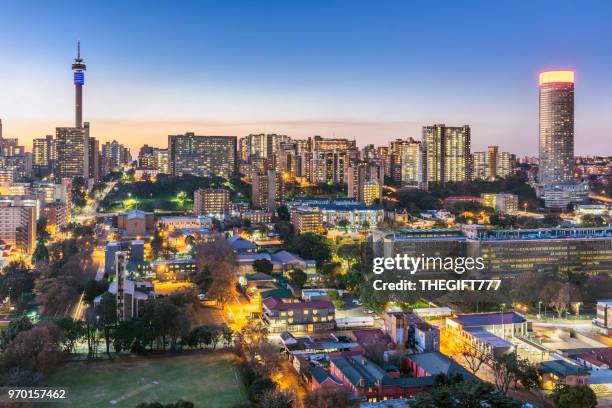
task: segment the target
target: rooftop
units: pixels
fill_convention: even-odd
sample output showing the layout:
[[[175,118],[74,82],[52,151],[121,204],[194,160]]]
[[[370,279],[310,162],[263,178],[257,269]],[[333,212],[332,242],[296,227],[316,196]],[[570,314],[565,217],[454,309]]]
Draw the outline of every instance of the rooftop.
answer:
[[[283,311],[290,310],[318,309],[334,309],[334,306],[332,302],[324,300],[299,302],[287,303],[276,299],[272,297],[263,300],[263,305],[267,308],[271,310],[279,310]]]
[[[540,363],[540,370],[545,373],[551,373],[556,375],[562,378],[573,375],[588,375],[588,370],[585,369],[577,365],[568,362],[564,360],[552,360]]]
[[[418,367],[426,371],[431,376],[435,376],[439,374],[444,374],[448,375],[455,374],[461,374],[465,380],[474,378],[474,376],[464,368],[446,356],[437,351],[431,352],[421,353],[408,355],[407,358],[414,362]]]
[[[514,312],[491,312],[487,313],[462,314],[450,319],[465,328],[486,326],[508,324],[517,324],[526,322],[525,318]]]

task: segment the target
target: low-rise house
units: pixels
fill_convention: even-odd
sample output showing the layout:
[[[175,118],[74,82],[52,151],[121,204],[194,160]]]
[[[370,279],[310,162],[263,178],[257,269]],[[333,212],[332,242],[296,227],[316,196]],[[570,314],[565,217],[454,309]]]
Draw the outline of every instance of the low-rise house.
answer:
[[[284,331],[291,332],[316,332],[333,329],[335,325],[335,311],[333,303],[329,301],[310,301],[294,302],[290,303],[270,297],[262,301],[263,313],[262,319],[268,326],[271,333],[279,333]]]
[[[588,370],[577,365],[568,362],[564,360],[551,360],[540,363],[539,369],[542,379],[542,389],[549,390],[553,389],[556,384],[564,384],[568,385],[585,384],[588,382],[589,375]]]
[[[235,252],[239,254],[250,253],[255,252],[257,248],[256,244],[248,240],[236,235],[234,235],[227,240],[230,245]]]
[[[476,377],[460,365],[456,363],[451,359],[437,351],[434,352],[418,353],[406,356],[406,362],[412,374],[417,377],[433,377],[439,374],[451,375],[460,374],[466,380],[471,380],[476,379]]]
[[[604,370],[608,370],[612,368],[612,347],[608,347],[604,348],[596,348],[592,350],[582,354],[575,359],[589,369],[595,371]]]
[[[352,390],[355,395],[359,397],[364,401],[373,402],[381,401],[390,399],[411,398],[420,393],[428,391],[435,383],[435,377],[401,377],[397,371],[388,372],[362,355],[339,357],[332,358],[330,362],[330,374]]]

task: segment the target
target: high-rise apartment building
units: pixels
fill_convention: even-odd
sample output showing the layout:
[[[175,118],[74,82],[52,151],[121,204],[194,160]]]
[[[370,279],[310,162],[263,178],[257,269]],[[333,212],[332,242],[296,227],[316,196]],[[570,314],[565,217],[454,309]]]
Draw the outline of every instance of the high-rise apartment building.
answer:
[[[384,182],[384,173],[382,168],[377,165],[363,162],[361,163],[352,163],[347,170],[347,194],[349,198],[354,198],[367,205],[373,204],[381,199],[382,195],[382,189]]]
[[[237,136],[198,136],[193,133],[187,133],[184,135],[169,135],[168,140],[168,154],[170,173],[174,175],[191,174],[204,177],[215,176],[221,176],[229,179],[236,171]]]
[[[208,188],[210,189],[199,188],[194,193],[194,204],[193,211],[195,215],[204,215],[215,216],[221,218],[229,212],[229,203],[230,195],[229,190],[217,188],[219,189]]]
[[[48,135],[43,138],[37,138],[33,139],[32,156],[32,163],[34,167],[41,169],[45,169],[52,170],[56,159],[55,143],[54,139],[52,135]]]
[[[423,134],[422,149],[423,153],[422,164],[422,177],[424,183],[433,183],[462,182],[470,180],[471,157],[470,150],[470,128],[467,124],[461,127],[448,127],[443,124],[435,124],[437,125],[423,127]]]
[[[539,74],[539,181],[542,186],[573,181],[574,145],[574,72],[567,70],[546,71]]]
[[[14,246],[29,254],[33,252],[36,240],[36,207],[27,205],[16,205],[6,202],[0,202],[0,239],[6,243]]]
[[[506,152],[500,152],[498,146],[489,146],[486,152],[474,152],[472,156],[472,179],[493,180],[498,177],[506,177],[512,174],[514,170],[516,160],[513,154]]]
[[[110,162],[112,172],[113,171],[117,171],[121,169],[124,165],[128,165],[131,161],[131,154],[128,148],[115,140],[111,142],[107,142],[102,145],[101,154],[102,157]]]
[[[275,170],[270,170],[263,172],[254,172],[252,176],[252,204],[254,208],[261,209],[266,209],[273,212],[277,207],[283,204],[284,200],[284,184],[281,176]]]
[[[421,147],[421,143],[410,138],[399,146],[399,155],[400,179],[402,183],[412,186],[418,186],[421,178],[421,162],[422,156]]]
[[[57,157],[56,174],[59,179],[71,179],[75,177],[87,177],[88,167],[84,159],[88,153],[87,143],[85,141],[89,139],[86,135],[86,129],[82,127],[58,127],[56,130],[56,147]]]
[[[99,141],[93,137],[89,137],[88,150],[88,154],[89,156],[88,161],[88,165],[89,169],[88,171],[89,177],[96,181],[97,181],[106,174],[101,174],[100,155],[100,148]]]

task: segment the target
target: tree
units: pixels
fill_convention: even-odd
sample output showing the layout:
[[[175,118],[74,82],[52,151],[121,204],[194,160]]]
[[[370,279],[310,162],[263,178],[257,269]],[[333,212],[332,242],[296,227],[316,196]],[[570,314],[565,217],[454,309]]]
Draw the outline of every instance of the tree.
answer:
[[[335,308],[338,309],[342,309],[343,305],[344,307],[344,302],[338,291],[334,289],[335,290],[328,290],[327,292],[327,296],[329,300],[333,303]]]
[[[40,305],[39,310],[42,315],[50,317],[55,317],[67,315],[73,306],[77,301],[79,297],[79,293],[76,288],[77,285],[69,278],[43,278],[36,281],[36,291],[38,295],[38,300]]]
[[[342,229],[346,231],[347,231],[348,227],[350,224],[350,222],[346,219],[343,219],[339,220],[337,225]]]
[[[224,345],[227,349],[232,343],[234,335],[234,331],[228,326],[227,325],[223,325],[221,329],[221,332],[224,343]]]
[[[456,335],[456,334],[447,328],[442,330],[441,336],[444,338],[444,342],[447,346],[448,351],[450,355],[459,357],[464,361],[467,368],[475,375],[486,362],[490,361],[493,357],[489,352],[483,349],[473,347],[467,339],[463,336]]]
[[[69,353],[73,352],[75,345],[79,340],[85,336],[85,330],[84,323],[79,320],[75,320],[70,317],[60,317],[62,318],[55,319],[54,322],[58,328],[62,331],[63,337],[61,345],[62,345],[62,350]]]
[[[207,295],[209,299],[213,299],[219,304],[223,305],[237,293],[236,288],[237,281],[236,272],[238,265],[236,260],[236,256],[228,242],[224,239],[220,237],[216,237],[211,240],[197,243],[194,248],[197,268],[194,278],[194,280]]]
[[[293,408],[296,403],[296,397],[294,393],[290,390],[287,389],[282,391],[272,390],[267,391],[263,396],[261,403],[261,408]]]
[[[492,367],[494,374],[494,383],[496,388],[501,394],[506,395],[509,387],[512,382],[517,380],[516,374],[519,369],[518,357],[515,351],[511,353],[506,353],[495,357],[492,361]]]
[[[286,205],[280,205],[277,210],[277,214],[279,219],[285,221],[289,221],[290,217],[289,211]]]
[[[106,345],[106,352],[110,359],[111,357],[110,350],[110,346],[112,342],[112,338],[113,330],[117,322],[117,304],[115,296],[110,293],[105,293],[102,297],[99,303],[95,309],[96,318],[100,328],[101,328]]]
[[[163,404],[158,402],[148,402],[139,403],[135,408],[195,408],[195,404],[193,402],[181,399],[174,403]]]
[[[323,263],[330,260],[332,254],[330,241],[326,237],[316,234],[308,232],[297,236],[292,239],[288,246],[289,250],[298,254],[305,259],[314,259],[320,268],[323,264]]]
[[[597,227],[604,226],[607,224],[606,223],[605,219],[601,216],[589,214],[585,214],[581,219],[581,226],[584,227]]]
[[[416,395],[415,400],[410,406],[414,408],[464,407],[514,408],[522,407],[522,403],[499,393],[491,384],[479,381],[459,381],[456,379],[437,381],[437,384],[428,392]]]
[[[541,297],[547,305],[553,308],[557,313],[560,319],[568,309],[570,301],[570,284],[561,282],[550,281],[542,288]]]
[[[0,352],[5,350],[18,334],[22,332],[27,331],[33,328],[31,320],[26,316],[21,317],[21,318],[11,321],[7,327],[4,330],[0,331]]]
[[[261,273],[270,274],[271,273],[273,269],[273,265],[269,260],[265,259],[258,259],[254,261],[253,266],[254,271],[257,272]]]
[[[49,233],[48,233],[46,228],[47,228],[48,221],[46,217],[42,216],[38,218],[36,225],[36,234],[38,239],[46,241],[50,238]]]
[[[361,259],[361,250],[360,245],[355,243],[345,244],[339,246],[336,252],[338,257],[344,261],[349,270],[353,264]]]
[[[298,268],[296,268],[289,272],[289,278],[291,282],[300,288],[302,288],[305,284],[306,283],[308,278],[306,273],[302,270]]]
[[[89,304],[93,304],[96,297],[106,292],[108,288],[108,282],[104,281],[96,281],[95,279],[91,279],[86,283],[84,291],[84,300]]]
[[[235,335],[234,340],[238,352],[244,356],[247,361],[252,362],[260,345],[267,342],[268,329],[261,321],[249,320]]]
[[[33,298],[33,290],[35,283],[36,273],[28,269],[26,265],[22,262],[10,262],[4,269],[2,273],[0,273],[0,299],[5,299],[7,296],[13,304],[18,304],[18,310],[19,308]]]
[[[351,408],[359,406],[359,400],[353,399],[352,392],[349,388],[343,385],[324,385],[307,394],[304,398],[304,404],[305,408]]]
[[[586,385],[573,385],[557,384],[551,395],[551,397],[557,406],[559,408],[595,408],[597,405],[597,399],[596,395],[592,389]]]
[[[32,257],[32,261],[33,263],[44,262],[48,262],[49,260],[49,253],[46,247],[45,241],[42,238],[37,241],[37,245],[33,253]]]
[[[276,391],[276,383],[269,378],[265,377],[259,377],[253,381],[248,388],[249,397],[252,402],[257,404],[261,402],[268,393]]]
[[[16,385],[23,386],[32,385],[37,382],[60,363],[62,356],[60,349],[60,343],[62,339],[62,334],[58,327],[52,322],[46,322],[36,326],[29,330],[21,332],[14,338],[2,355],[0,363],[0,374],[4,377],[1,382],[6,385]]]

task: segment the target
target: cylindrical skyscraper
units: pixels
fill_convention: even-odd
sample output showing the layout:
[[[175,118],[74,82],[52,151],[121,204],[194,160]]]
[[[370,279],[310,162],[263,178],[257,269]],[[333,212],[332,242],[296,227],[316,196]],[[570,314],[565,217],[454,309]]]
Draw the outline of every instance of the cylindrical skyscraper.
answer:
[[[80,55],[80,40],[77,45],[77,56],[74,61],[72,65],[74,83],[75,87],[75,127],[82,128],[82,88],[84,84],[84,71],[86,70],[86,66],[83,60]]]
[[[574,158],[574,71],[569,70],[541,71],[539,78],[539,173],[538,178],[541,185],[545,186],[572,181]]]

